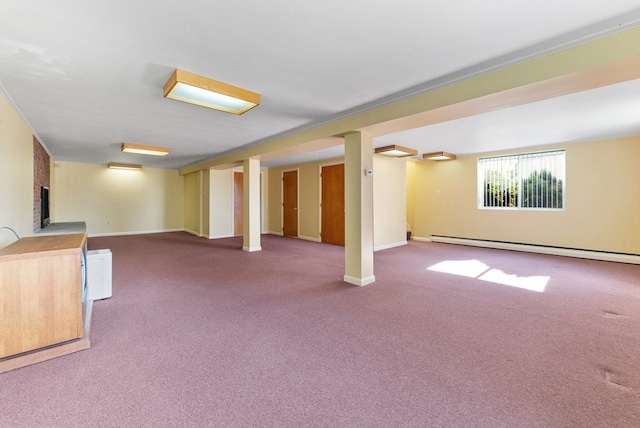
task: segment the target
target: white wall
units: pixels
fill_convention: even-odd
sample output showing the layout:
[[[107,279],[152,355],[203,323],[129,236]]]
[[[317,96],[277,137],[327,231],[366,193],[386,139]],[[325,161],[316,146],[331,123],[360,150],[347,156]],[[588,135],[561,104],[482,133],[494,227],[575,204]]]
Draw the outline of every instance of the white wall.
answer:
[[[10,230],[3,228],[8,227],[12,229],[21,237],[33,236],[33,208],[34,198],[33,135],[30,129],[2,93],[0,93],[0,249],[18,239]]]
[[[234,236],[234,172],[244,172],[242,167],[221,170],[217,170],[213,169],[209,170],[209,238],[214,239]],[[266,218],[267,214],[267,210],[265,206],[267,200],[268,184],[268,174],[266,168],[261,168],[261,208],[260,212],[261,220],[261,233],[265,233],[267,222]]]
[[[144,168],[140,171],[134,171],[110,169],[102,165],[67,162],[55,162],[55,174],[52,175],[55,189],[52,222],[86,221],[89,236],[142,233],[184,230],[184,194],[183,177],[179,175],[177,170],[169,170]]]
[[[234,232],[234,215],[233,192],[233,172],[230,168],[226,170],[210,170],[210,197],[209,201],[210,205],[210,215],[209,219],[210,225],[210,238],[220,238],[233,236]]]

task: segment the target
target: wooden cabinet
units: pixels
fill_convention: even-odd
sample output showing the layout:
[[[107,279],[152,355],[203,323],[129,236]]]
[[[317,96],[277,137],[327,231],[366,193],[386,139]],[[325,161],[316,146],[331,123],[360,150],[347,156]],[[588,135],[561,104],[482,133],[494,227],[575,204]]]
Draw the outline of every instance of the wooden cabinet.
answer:
[[[85,276],[86,233],[64,235],[40,236],[24,238],[0,250],[0,358],[22,353],[83,337],[84,330]]]

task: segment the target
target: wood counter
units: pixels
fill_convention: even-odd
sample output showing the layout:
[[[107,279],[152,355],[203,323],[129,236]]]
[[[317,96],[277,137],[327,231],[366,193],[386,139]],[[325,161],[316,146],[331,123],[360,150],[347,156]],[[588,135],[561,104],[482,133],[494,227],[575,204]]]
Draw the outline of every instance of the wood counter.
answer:
[[[84,333],[84,306],[83,295],[86,277],[85,265],[86,233],[64,235],[42,236],[23,238],[0,250],[0,359],[6,357],[62,343],[82,337]]]

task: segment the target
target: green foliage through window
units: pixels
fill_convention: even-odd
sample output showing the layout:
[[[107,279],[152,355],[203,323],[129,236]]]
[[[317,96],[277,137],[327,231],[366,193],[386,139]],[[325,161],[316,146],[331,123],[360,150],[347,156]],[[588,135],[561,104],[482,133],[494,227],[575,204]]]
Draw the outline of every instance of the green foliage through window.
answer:
[[[485,158],[478,159],[478,184],[479,208],[564,209],[564,201],[565,150]]]

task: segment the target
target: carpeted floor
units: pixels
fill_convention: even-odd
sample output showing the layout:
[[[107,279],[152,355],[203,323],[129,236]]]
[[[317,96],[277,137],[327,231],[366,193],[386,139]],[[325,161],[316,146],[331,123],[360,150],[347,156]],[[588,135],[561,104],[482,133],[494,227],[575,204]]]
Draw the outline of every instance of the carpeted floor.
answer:
[[[0,375],[0,427],[640,427],[640,266],[414,241],[405,246],[375,253],[375,284],[360,288],[342,282],[344,248],[281,237],[263,235],[261,252],[243,253],[241,238],[206,240],[181,232],[132,236],[89,238],[89,249],[110,248],[113,256],[113,298],[94,302],[91,349]]]

